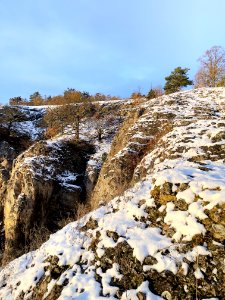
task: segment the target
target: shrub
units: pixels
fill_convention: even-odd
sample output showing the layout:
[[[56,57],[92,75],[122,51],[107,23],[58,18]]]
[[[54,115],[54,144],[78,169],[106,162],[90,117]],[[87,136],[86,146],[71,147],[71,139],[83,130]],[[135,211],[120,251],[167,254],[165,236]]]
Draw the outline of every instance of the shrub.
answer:
[[[103,164],[106,160],[108,155],[105,151],[102,155],[102,162]]]
[[[48,127],[44,134],[44,138],[47,139],[49,139],[57,135],[58,131],[59,130],[55,127]]]

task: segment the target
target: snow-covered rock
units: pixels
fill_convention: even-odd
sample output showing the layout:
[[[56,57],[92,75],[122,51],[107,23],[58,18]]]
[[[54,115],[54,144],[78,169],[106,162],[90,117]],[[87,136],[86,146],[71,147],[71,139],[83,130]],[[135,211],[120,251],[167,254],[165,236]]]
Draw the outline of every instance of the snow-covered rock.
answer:
[[[125,102],[121,102],[97,104],[102,116],[101,122],[102,130],[101,140],[97,140],[95,120],[89,114],[88,109],[80,125],[80,132],[81,140],[78,142],[73,139],[74,133],[72,128],[67,127],[63,133],[49,140],[36,141],[43,137],[42,133],[44,129],[43,115],[50,107],[17,107],[5,106],[0,112],[2,117],[0,131],[0,259],[4,251],[4,261],[10,260],[36,246],[29,247],[34,230],[39,226],[48,232],[54,232],[63,226],[70,218],[74,218],[80,203],[85,203],[95,184],[103,162],[103,157],[109,151],[111,140],[122,120],[121,111],[126,110]],[[111,110],[115,111],[114,115],[109,124],[108,116]],[[123,108],[120,112],[121,105]]]
[[[130,115],[115,138],[107,159],[102,168],[94,194],[95,206],[99,203],[106,203],[79,220],[68,225],[56,233],[36,251],[26,254],[7,265],[0,273],[0,297],[7,300],[22,299],[59,299],[63,300],[76,299],[176,299],[223,299],[225,294],[224,285],[224,254],[225,222],[224,214],[225,202],[225,139],[224,135],[225,125],[224,119],[225,89],[203,89],[183,92],[161,97],[141,104]]]

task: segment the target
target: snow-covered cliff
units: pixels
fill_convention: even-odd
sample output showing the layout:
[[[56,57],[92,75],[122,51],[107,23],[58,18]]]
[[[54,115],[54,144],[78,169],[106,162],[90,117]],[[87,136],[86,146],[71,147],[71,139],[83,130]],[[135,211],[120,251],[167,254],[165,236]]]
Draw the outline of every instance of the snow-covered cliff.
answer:
[[[130,114],[114,140],[108,157],[102,168],[93,196],[95,207],[101,206],[76,222],[71,223],[56,233],[36,251],[26,254],[7,265],[0,273],[0,299],[59,299],[63,300],[76,299],[159,299],[224,299],[225,292],[224,288],[225,190],[225,121],[224,117],[225,91],[222,87],[217,89],[204,89],[181,92],[139,104],[134,108],[135,112]],[[135,116],[135,121],[128,120]]]

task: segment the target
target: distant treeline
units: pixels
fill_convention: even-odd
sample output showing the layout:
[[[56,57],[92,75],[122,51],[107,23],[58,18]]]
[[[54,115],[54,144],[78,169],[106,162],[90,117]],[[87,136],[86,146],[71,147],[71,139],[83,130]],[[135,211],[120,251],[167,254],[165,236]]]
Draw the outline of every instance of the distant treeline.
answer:
[[[100,93],[96,93],[95,95],[91,95],[87,92],[83,92],[73,89],[69,88],[64,91],[63,95],[51,96],[42,96],[38,91],[29,96],[29,100],[25,99],[20,96],[14,97],[9,99],[9,105],[24,105],[31,106],[52,105],[63,105],[75,103],[86,103],[102,101],[119,100],[122,99],[118,96],[105,95]],[[150,99],[163,95],[164,92],[162,88],[159,87],[155,88],[151,88],[147,95],[142,94],[138,91],[133,92],[129,97],[133,99],[137,99],[143,97]]]
[[[64,91],[63,95],[51,96],[44,96],[44,97],[38,92],[34,92],[31,96],[30,94],[29,100],[25,99],[20,96],[14,97],[9,99],[9,104],[12,105],[26,105],[30,106],[51,105],[59,105],[75,103],[81,103],[97,101],[103,101],[116,100],[120,99],[120,98],[116,96],[106,95],[99,93],[94,94],[96,95],[91,95],[87,92],[82,92],[75,89],[69,88],[68,89]]]

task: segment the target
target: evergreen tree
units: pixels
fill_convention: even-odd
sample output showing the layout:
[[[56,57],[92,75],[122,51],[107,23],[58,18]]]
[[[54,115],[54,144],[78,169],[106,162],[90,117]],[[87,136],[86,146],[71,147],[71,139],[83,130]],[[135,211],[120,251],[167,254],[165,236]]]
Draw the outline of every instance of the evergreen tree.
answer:
[[[34,92],[31,96],[30,94],[29,100],[30,98],[29,105],[42,105],[43,103],[43,99],[40,93],[37,91],[38,92]]]
[[[152,99],[157,97],[158,96],[156,90],[151,88],[146,97],[148,99]]]
[[[41,96],[41,94],[37,91],[35,92],[31,95],[30,94],[30,98],[29,96],[31,103],[33,99],[34,100],[36,98],[42,97]]]
[[[173,93],[178,91],[183,87],[185,87],[189,85],[192,85],[193,83],[188,77],[187,73],[189,70],[188,68],[184,68],[178,67],[174,69],[169,76],[165,77],[166,83],[164,87],[165,93],[168,94]]]

